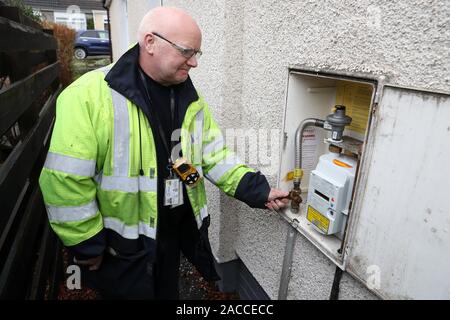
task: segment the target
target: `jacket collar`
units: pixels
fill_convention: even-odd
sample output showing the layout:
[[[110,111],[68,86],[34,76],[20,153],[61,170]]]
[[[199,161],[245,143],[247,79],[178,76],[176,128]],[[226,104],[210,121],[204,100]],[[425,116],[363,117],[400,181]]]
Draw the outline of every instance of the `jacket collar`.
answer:
[[[139,44],[136,45],[123,54],[113,66],[106,76],[105,79],[109,86],[138,106],[149,116],[148,108],[149,108],[147,101],[144,94],[144,87],[140,79],[138,62],[139,56]],[[178,85],[179,89],[177,92],[178,93],[179,113],[180,119],[184,119],[185,114],[188,107],[192,102],[197,101],[199,97],[189,76],[186,81],[180,85]]]

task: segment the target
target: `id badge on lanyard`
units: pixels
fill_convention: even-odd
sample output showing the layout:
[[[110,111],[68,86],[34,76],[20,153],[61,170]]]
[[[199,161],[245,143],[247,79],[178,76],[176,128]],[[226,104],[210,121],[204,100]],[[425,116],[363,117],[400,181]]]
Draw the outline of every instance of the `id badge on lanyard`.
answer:
[[[169,206],[172,208],[182,205],[184,203],[183,194],[183,184],[181,180],[174,175],[172,170],[170,176],[164,180],[164,206]]]

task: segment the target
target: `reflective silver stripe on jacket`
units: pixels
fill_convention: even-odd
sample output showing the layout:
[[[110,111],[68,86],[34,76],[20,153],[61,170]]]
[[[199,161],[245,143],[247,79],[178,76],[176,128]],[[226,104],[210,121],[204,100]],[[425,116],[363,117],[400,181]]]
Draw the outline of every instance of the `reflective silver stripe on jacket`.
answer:
[[[230,154],[223,160],[216,164],[213,168],[209,170],[205,177],[213,183],[216,184],[224,174],[225,174],[230,170],[241,163],[240,159],[234,154]]]
[[[156,192],[156,188],[157,182],[155,178],[146,176],[129,177],[130,160],[130,133],[129,116],[126,98],[113,89],[111,89],[112,102],[114,111],[114,135],[113,158],[113,176],[100,176],[98,180],[101,189],[106,190],[112,190],[135,193],[140,191],[145,192]],[[110,69],[104,69],[105,75]]]
[[[195,128],[194,132],[191,133],[192,137],[192,142],[194,147],[193,149],[194,153],[191,159],[190,158],[191,163],[201,163],[202,161],[203,154],[202,147],[203,125],[204,115],[203,110],[201,110],[196,114],[195,119]]]
[[[206,205],[200,209],[200,214],[196,216],[196,220],[198,228],[202,227],[203,219],[208,216],[208,214],[207,205]]]
[[[216,152],[222,150],[224,147],[224,141],[222,136],[219,136],[205,146],[203,148],[203,155],[205,156],[213,152]]]
[[[195,123],[194,143],[195,144],[202,146],[203,125],[204,119],[204,114],[203,110],[201,110],[196,114]]]
[[[68,206],[62,207],[58,206],[46,205],[48,215],[50,222],[67,222],[84,220],[90,218],[94,217],[98,211],[98,207],[95,199],[87,204],[78,206]]]
[[[129,145],[130,139],[130,132],[129,117],[127,103],[127,99],[115,90],[111,88],[111,94],[114,113],[114,134],[113,157],[113,177],[128,177],[130,164],[129,163],[130,149]],[[106,76],[110,70],[110,65],[100,69]]]
[[[139,191],[144,192],[157,192],[157,182],[156,178],[149,178],[148,176],[128,177],[124,177],[108,176],[102,175],[104,176],[99,177],[98,182],[102,190],[106,190],[113,191],[111,190],[135,193]]]
[[[111,229],[118,233],[123,237],[127,239],[137,239],[140,235],[144,235],[153,239],[155,239],[156,235],[156,229],[151,227],[147,224],[143,222],[139,222],[139,225],[128,226],[118,219],[110,217],[103,217],[103,223],[105,228]]]
[[[130,137],[129,117],[126,98],[113,89],[111,89],[113,107],[114,111],[114,135],[113,158],[113,176],[124,177],[128,177],[129,167],[129,161],[130,149],[129,145]]]
[[[198,173],[199,173],[202,178],[203,175],[203,170],[201,166],[196,166],[196,169]]]
[[[44,167],[48,169],[62,172],[75,175],[89,177],[93,177],[95,174],[95,168],[96,164],[95,160],[86,160],[64,155],[51,152],[48,152]]]

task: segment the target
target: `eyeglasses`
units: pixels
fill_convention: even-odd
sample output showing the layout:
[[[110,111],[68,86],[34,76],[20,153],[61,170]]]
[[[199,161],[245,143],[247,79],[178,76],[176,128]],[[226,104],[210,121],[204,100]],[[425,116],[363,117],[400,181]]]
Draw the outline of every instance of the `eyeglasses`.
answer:
[[[165,38],[159,34],[155,32],[152,32],[152,34],[164,40],[170,44],[181,53],[181,55],[187,59],[189,59],[193,56],[195,55],[195,57],[197,60],[201,57],[202,53],[202,51],[200,50],[196,50],[192,48],[186,48],[180,45],[176,44]]]

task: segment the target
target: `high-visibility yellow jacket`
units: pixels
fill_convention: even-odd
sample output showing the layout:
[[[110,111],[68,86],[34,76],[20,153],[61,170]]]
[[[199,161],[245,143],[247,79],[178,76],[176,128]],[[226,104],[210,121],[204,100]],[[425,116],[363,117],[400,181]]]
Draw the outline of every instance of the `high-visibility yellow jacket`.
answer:
[[[114,87],[106,79],[117,76],[116,66],[110,66],[90,72],[81,77],[62,92],[57,101],[56,120],[51,139],[50,149],[39,181],[51,226],[66,246],[76,246],[86,242],[104,229],[111,229],[125,239],[137,239],[140,235],[155,239],[158,222],[157,183],[158,175],[155,142],[148,119],[139,106],[135,104],[130,88]],[[199,95],[187,107],[181,129],[181,149],[183,154],[197,169],[200,174],[208,179],[230,196],[236,196],[236,191],[243,177],[254,170],[242,164],[236,155],[228,149],[205,101]],[[208,215],[204,179],[194,187],[186,190],[199,229]],[[124,60],[136,59],[137,47],[125,54]],[[267,199],[268,186],[264,177],[265,184],[258,196]],[[121,57],[117,64],[124,64]],[[140,175],[141,167],[145,175]]]

